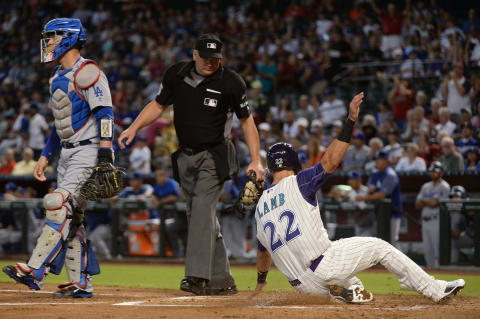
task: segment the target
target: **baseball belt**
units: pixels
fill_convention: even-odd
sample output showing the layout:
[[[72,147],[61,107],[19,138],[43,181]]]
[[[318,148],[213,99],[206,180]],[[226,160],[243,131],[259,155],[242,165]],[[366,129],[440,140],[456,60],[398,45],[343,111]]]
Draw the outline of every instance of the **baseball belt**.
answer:
[[[322,255],[321,254],[318,258],[314,259],[309,267],[312,272],[315,272],[316,269],[322,260],[324,256]],[[288,282],[292,285],[291,286],[295,287],[301,285],[301,281],[297,279],[295,279],[291,281]]]

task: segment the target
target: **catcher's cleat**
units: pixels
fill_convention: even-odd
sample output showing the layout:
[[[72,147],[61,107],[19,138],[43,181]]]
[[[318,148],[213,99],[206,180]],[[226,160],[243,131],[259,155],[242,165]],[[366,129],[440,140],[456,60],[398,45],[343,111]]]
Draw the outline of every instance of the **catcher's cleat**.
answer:
[[[41,288],[40,286],[34,278],[29,274],[27,274],[17,271],[16,267],[9,265],[2,268],[3,272],[16,281],[25,285],[34,290],[40,290]]]
[[[56,298],[91,298],[93,295],[93,293],[79,288],[75,286],[71,283],[66,283],[68,284],[63,284],[58,286],[59,290],[53,293],[53,297]]]
[[[196,295],[206,295],[206,280],[202,278],[190,277],[186,277],[181,281],[180,288],[183,291],[192,293]]]
[[[352,285],[349,290],[342,286],[334,285],[329,285],[329,295],[335,300],[342,301],[348,303],[367,303],[373,300],[373,294],[362,287],[358,285]]]
[[[457,295],[458,292],[465,287],[466,282],[462,279],[458,279],[456,280],[447,282],[447,285],[442,295],[438,298],[433,298],[434,302],[439,302],[444,300],[453,295]]]
[[[234,295],[238,293],[238,289],[237,289],[236,285],[235,285],[228,287],[224,288],[206,287],[205,290],[206,295]]]

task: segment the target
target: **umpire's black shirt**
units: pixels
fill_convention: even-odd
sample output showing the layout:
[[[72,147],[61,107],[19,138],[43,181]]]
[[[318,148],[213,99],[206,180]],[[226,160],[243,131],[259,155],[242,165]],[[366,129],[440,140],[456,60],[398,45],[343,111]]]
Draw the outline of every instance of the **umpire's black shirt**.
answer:
[[[198,76],[194,71],[194,61],[178,63],[170,67],[165,74],[156,101],[164,107],[173,104],[174,112],[174,124],[180,146],[188,148],[207,148],[223,142],[230,132],[232,123],[232,111],[240,119],[249,117],[250,112],[246,95],[246,85],[238,74],[221,66],[215,73],[199,82]]]

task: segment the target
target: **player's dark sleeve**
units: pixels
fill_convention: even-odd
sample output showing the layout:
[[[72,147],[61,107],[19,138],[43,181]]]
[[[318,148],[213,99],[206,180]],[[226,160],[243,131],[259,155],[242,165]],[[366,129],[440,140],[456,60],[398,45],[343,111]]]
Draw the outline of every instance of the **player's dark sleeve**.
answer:
[[[382,185],[379,191],[384,193],[388,196],[392,194],[398,182],[396,178],[395,177],[391,175],[387,175],[384,179],[382,183]]]
[[[42,152],[41,155],[47,157],[45,158],[50,159],[51,155],[60,149],[61,145],[60,143],[60,139],[55,128],[53,126],[52,131]]]
[[[160,105],[167,106],[173,104],[174,88],[174,78],[176,75],[176,69],[175,65],[167,69],[165,73],[157,95],[155,99]]]
[[[304,199],[312,205],[315,206],[317,205],[316,196],[317,191],[318,191],[331,174],[325,173],[323,166],[319,163],[314,166],[310,168],[300,171],[296,176],[298,185]]]
[[[261,243],[257,238],[257,242],[258,250],[262,252],[268,251],[267,250]]]
[[[231,77],[229,85],[231,91],[230,96],[230,104],[233,110],[239,119],[247,118],[250,114],[250,109],[248,103],[246,92],[246,85],[244,81],[241,76],[234,72],[230,70],[230,77]]]

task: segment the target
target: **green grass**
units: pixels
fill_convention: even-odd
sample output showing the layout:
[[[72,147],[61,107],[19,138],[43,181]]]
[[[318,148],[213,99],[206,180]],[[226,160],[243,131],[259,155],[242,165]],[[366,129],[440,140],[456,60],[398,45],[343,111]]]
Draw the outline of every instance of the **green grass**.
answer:
[[[176,265],[130,265],[102,264],[101,269],[102,273],[94,277],[94,285],[104,286],[168,289],[178,289],[180,280],[184,277],[184,267]],[[375,294],[416,294],[415,292],[403,291],[399,289],[399,285],[395,276],[389,273],[383,273],[365,272],[358,275],[365,286]],[[233,267],[232,271],[240,290],[252,290],[256,282],[256,272],[254,268],[238,267]],[[294,291],[285,278],[278,270],[274,269],[268,275],[268,284],[265,289],[267,291]],[[468,283],[460,295],[480,297],[480,275],[465,275],[461,277]],[[68,281],[64,269],[60,276],[49,275],[46,281],[48,283],[62,283]],[[459,278],[459,276],[452,274],[439,274],[435,277],[445,280],[451,280]],[[11,282],[11,279],[1,272],[0,277],[0,282]],[[10,262],[0,261],[0,267],[9,264],[13,264]]]

